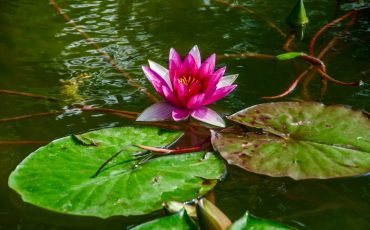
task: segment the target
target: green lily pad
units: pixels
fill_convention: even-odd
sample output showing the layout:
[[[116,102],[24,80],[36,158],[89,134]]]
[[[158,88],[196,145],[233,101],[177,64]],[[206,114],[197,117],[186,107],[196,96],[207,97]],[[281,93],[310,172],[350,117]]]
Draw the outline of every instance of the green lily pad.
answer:
[[[212,189],[224,172],[224,166],[221,160],[211,153],[200,152],[171,156],[164,156],[143,161],[143,157],[139,158],[135,154],[143,150],[129,145],[138,144],[149,146],[164,147],[178,139],[183,133],[171,131],[167,131],[152,127],[123,127],[121,128],[110,128],[62,138],[54,141],[30,154],[11,174],[8,182],[10,187],[19,193],[24,201],[53,211],[68,214],[100,217],[105,218],[118,215],[128,216],[145,214],[162,208],[162,203],[170,200],[183,201],[195,198]],[[93,177],[96,172],[105,161],[125,147],[124,151],[105,166],[99,175]]]
[[[187,212],[183,209],[182,210],[172,215],[153,220],[135,227],[130,230],[184,230],[197,230],[198,228],[194,221],[188,216]]]
[[[355,111],[339,105],[329,106],[312,102],[279,102],[258,105],[248,108],[230,116],[229,119],[246,126],[263,129],[263,133],[242,133],[229,132],[213,133],[212,142],[215,149],[231,164],[237,165],[248,171],[273,176],[288,176],[296,179],[319,178],[329,178],[358,175],[370,172],[370,122],[367,116],[360,111]]]
[[[284,230],[295,229],[273,221],[262,219],[251,216],[247,211],[245,215],[233,223],[228,229],[229,230]]]

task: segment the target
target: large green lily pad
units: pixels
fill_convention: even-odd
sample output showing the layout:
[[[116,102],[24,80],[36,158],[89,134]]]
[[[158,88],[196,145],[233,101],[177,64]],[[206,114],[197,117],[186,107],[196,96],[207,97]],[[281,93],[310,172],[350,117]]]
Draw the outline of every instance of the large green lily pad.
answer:
[[[313,102],[277,102],[258,105],[248,108],[230,116],[229,119],[246,126],[263,129],[263,133],[241,133],[229,132],[213,133],[212,140],[213,145],[229,163],[237,165],[249,171],[274,176],[288,176],[296,179],[319,178],[328,178],[357,175],[366,173],[370,171],[370,122],[367,116],[360,111],[355,111],[340,105],[328,106]]]
[[[135,154],[143,150],[129,145],[134,144],[140,144],[149,146],[164,147],[178,139],[183,133],[163,130],[152,127],[124,127],[104,129],[75,136],[65,137],[54,141],[30,154],[11,174],[9,178],[9,186],[19,193],[24,201],[54,211],[67,214],[93,216],[105,218],[112,216],[121,215],[125,216],[146,214],[161,208],[163,202],[172,200],[181,201],[192,199],[204,194],[213,188],[224,171],[224,165],[214,154],[201,152],[172,156],[164,156],[146,161],[140,161]],[[126,146],[125,150],[107,165],[98,176],[92,177],[101,165],[109,158]]]

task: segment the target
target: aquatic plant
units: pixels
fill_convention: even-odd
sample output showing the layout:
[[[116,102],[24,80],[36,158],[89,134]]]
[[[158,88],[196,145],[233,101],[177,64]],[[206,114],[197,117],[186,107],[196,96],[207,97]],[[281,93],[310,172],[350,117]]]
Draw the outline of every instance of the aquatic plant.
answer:
[[[149,66],[143,66],[142,68],[147,78],[151,82],[155,89],[165,100],[165,102],[159,102],[147,108],[137,119],[137,121],[156,121],[172,119],[176,121],[186,120],[190,116],[203,122],[222,127],[226,126],[223,120],[214,110],[204,107],[219,100],[231,93],[238,86],[233,83],[238,75],[223,76],[227,67],[223,67],[215,71],[216,54],[212,54],[201,64],[201,56],[198,47],[194,46],[182,61],[180,56],[175,49],[171,48],[169,55],[169,70],[155,62],[149,60]]]

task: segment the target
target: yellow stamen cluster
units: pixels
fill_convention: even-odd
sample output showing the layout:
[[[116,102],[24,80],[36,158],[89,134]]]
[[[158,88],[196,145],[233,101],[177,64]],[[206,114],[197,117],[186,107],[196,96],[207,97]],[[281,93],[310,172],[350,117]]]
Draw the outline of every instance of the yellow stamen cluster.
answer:
[[[180,78],[179,77],[178,82],[187,86],[189,86],[193,83],[195,82],[200,83],[199,80],[193,77],[189,76],[185,76]]]

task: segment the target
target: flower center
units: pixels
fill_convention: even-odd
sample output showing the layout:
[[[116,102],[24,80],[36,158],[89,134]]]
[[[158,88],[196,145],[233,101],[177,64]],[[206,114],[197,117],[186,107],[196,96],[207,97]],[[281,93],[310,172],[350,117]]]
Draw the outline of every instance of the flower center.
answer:
[[[189,87],[191,84],[195,82],[200,84],[200,81],[197,79],[191,76],[184,76],[180,78],[179,77],[178,82],[185,85]]]

